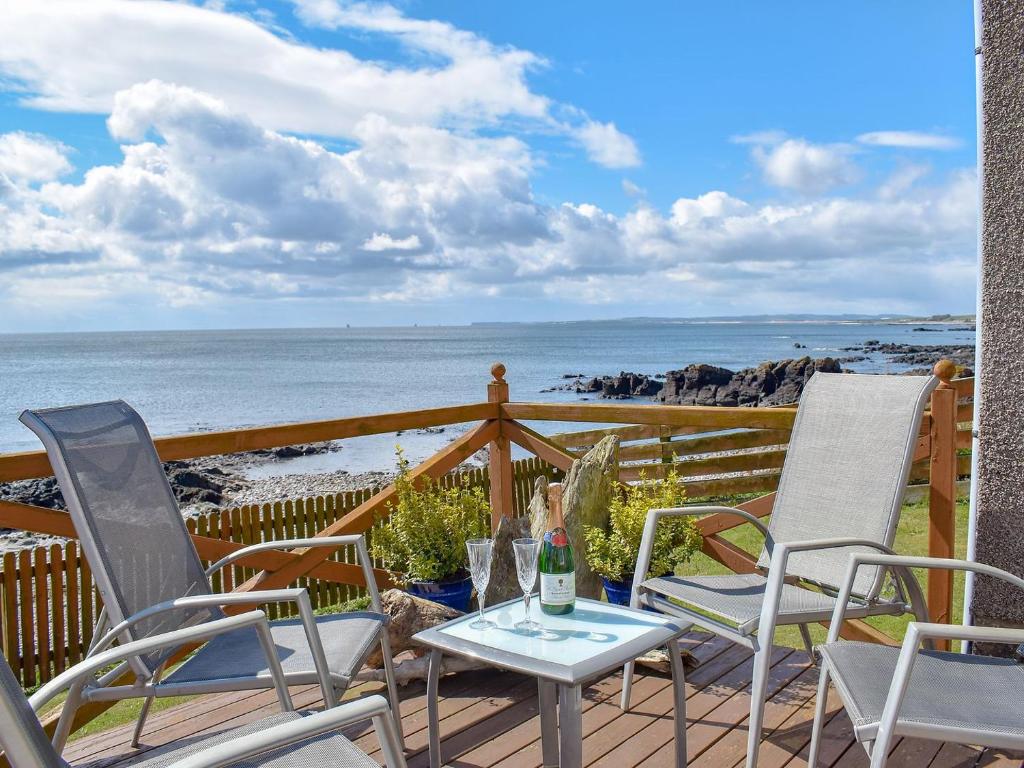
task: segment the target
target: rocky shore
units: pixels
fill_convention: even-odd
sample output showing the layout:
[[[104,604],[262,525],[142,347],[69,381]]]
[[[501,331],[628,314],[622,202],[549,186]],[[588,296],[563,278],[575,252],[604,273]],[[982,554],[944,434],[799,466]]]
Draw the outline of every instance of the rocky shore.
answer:
[[[964,369],[962,375],[969,376],[974,362],[974,347],[958,345],[926,345],[891,343],[868,340],[862,344],[842,348],[842,352],[857,353],[839,357],[812,358],[808,356],[778,361],[766,361],[757,366],[736,371],[706,364],[694,364],[681,369],[653,375],[623,371],[618,374],[589,377],[581,373],[563,374],[565,382],[544,391],[567,391],[579,394],[594,394],[605,399],[651,398],[657,402],[668,404],[712,406],[771,406],[796,402],[810,376],[817,371],[844,372],[843,365],[881,358],[890,366],[907,374],[927,374],[939,359],[950,359]],[[803,349],[804,345],[796,343],[794,348]]]

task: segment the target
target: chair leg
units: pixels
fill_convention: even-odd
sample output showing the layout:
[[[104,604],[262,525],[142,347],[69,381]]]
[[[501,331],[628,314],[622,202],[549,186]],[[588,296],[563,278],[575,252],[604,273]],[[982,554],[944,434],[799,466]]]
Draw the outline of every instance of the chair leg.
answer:
[[[621,710],[625,712],[629,710],[630,702],[631,688],[635,664],[635,661],[629,661],[624,665],[623,672],[623,679],[620,704]]]
[[[130,745],[133,748],[138,748],[142,733],[151,707],[155,696],[149,696],[144,699],[133,733]],[[157,685],[162,677],[164,670],[164,666],[160,665],[156,670],[151,682],[153,685]]]
[[[144,699],[140,713],[137,719],[130,744],[131,748],[138,748],[143,730],[151,707],[155,697],[149,696]]]
[[[763,644],[759,636],[755,649],[753,675],[751,691],[751,708],[748,723],[749,728],[746,767],[751,768],[756,768],[761,737],[765,700],[772,647],[771,637]]]
[[[374,717],[372,721],[387,768],[407,768],[402,740],[396,724],[400,719],[395,717],[392,711],[387,714]]]
[[[823,663],[820,667],[820,672],[815,709],[815,717],[813,725],[808,757],[808,768],[816,768],[821,745],[820,742],[826,713],[829,685],[829,675],[828,666]]]
[[[395,676],[391,649],[386,626],[381,629],[381,637],[380,642],[382,651],[388,696],[400,745],[404,748],[404,734],[401,716],[400,703]]]
[[[817,665],[813,649],[813,642],[807,625],[805,624],[798,625],[801,637],[807,651],[811,659],[812,664]]]

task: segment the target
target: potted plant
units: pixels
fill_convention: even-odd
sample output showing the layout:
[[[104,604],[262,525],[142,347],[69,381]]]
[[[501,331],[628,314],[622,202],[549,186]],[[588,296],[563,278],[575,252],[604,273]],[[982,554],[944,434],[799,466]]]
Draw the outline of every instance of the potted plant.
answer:
[[[490,518],[490,506],[482,488],[455,487],[443,488],[428,478],[420,482],[419,488],[412,482],[407,461],[400,447],[397,451],[399,472],[395,481],[396,497],[387,504],[389,513],[372,532],[372,552],[410,593],[438,602],[463,612],[468,611],[472,590],[472,582],[466,569],[467,559],[466,540],[487,535],[483,523]]]
[[[637,561],[648,510],[681,506],[686,491],[679,483],[678,475],[673,468],[662,482],[647,482],[643,473],[636,485],[617,483],[617,491],[610,505],[608,530],[585,525],[586,558],[592,570],[601,576],[609,602],[628,606]],[[645,576],[671,574],[677,565],[687,560],[701,545],[701,535],[692,518],[682,517],[669,517],[661,520],[657,526],[649,571]]]

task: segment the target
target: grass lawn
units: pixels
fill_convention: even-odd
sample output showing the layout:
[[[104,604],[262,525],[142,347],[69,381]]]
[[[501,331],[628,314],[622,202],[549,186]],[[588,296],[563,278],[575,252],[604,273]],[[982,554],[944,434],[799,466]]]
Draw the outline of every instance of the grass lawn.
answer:
[[[894,546],[895,552],[908,555],[927,555],[928,543],[928,503],[920,502],[906,505],[903,509]],[[756,557],[762,547],[763,539],[757,530],[750,525],[745,525],[726,532],[721,535]],[[677,571],[681,575],[710,575],[727,574],[731,571],[702,553],[697,553],[687,565]],[[910,616],[896,617],[885,616],[868,618],[869,623],[892,637],[902,639],[907,623],[911,620]],[[964,558],[966,550],[968,511],[967,499],[959,499],[957,506],[956,557]],[[954,623],[958,623],[962,615],[963,603],[964,573],[958,571],[954,576],[954,602],[952,615]],[[802,648],[803,644],[796,626],[777,628],[775,639],[776,644]],[[811,626],[811,634],[815,643],[824,642],[827,632],[825,626]],[[926,590],[926,573],[918,571],[916,575],[921,583],[922,589]]]

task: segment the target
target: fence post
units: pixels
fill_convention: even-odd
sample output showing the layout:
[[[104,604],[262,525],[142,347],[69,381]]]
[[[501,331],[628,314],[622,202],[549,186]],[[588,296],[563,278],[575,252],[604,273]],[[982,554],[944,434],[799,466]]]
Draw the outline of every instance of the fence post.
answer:
[[[491,513],[491,531],[496,533],[501,516],[514,517],[513,496],[513,472],[510,441],[504,434],[500,434],[489,444],[489,472]],[[509,401],[509,387],[504,378],[506,367],[497,361],[491,368],[493,379],[488,385],[488,402],[497,403],[505,403]]]
[[[948,360],[940,360],[934,367],[934,372],[941,382],[931,395],[931,437],[928,553],[931,558],[954,558],[957,488],[957,447],[956,443],[957,417],[957,391],[950,382],[956,372],[955,364]],[[927,599],[930,617],[933,622],[950,623],[952,613],[953,583],[952,572],[933,570],[928,573]]]

